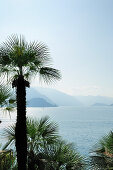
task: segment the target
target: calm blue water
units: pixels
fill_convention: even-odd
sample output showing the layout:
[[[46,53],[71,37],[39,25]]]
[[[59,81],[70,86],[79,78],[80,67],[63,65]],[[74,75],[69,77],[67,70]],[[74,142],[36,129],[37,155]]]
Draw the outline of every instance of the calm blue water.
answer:
[[[102,136],[106,135],[110,130],[113,130],[113,107],[58,107],[56,108],[28,108],[27,111],[27,116],[33,117],[36,118],[40,118],[43,116],[48,115],[51,119],[58,123],[60,135],[69,142],[73,142],[78,150],[82,155],[88,156],[92,148]],[[1,130],[6,126],[10,124],[15,121],[15,113],[11,113],[11,119],[10,119],[8,114],[6,115],[5,113],[5,115],[1,113],[0,119],[4,122],[0,124],[0,128]]]

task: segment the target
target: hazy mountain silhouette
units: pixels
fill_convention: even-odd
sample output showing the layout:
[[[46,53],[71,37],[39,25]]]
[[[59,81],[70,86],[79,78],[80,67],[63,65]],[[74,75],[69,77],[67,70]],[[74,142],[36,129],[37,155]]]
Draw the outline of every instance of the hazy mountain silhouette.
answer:
[[[57,105],[55,103],[46,96],[42,94],[34,88],[30,87],[32,88],[27,89],[27,102],[28,104],[30,100],[35,98],[35,99],[39,98],[43,99],[50,104],[55,105]],[[33,101],[34,101],[34,100],[33,99]]]
[[[33,88],[31,92],[33,92],[35,89],[35,94],[36,96],[36,92],[37,90],[37,95],[41,95],[42,96],[41,98],[47,99],[45,100],[52,104],[55,104],[59,106],[82,106],[82,103],[73,96],[67,94],[57,90],[50,88],[44,88],[38,87],[34,89]]]
[[[48,103],[45,99],[41,98],[33,98],[27,102],[27,107],[55,107],[58,105],[55,105]]]
[[[104,103],[96,103],[91,106],[110,106]]]
[[[88,106],[94,105],[96,103],[101,103],[105,105],[109,105],[113,103],[113,98],[112,97],[100,96],[76,96],[76,100],[77,99],[85,105]]]
[[[27,101],[28,101],[33,98],[40,98],[45,99],[45,101],[53,105],[62,106],[90,106],[95,104],[98,103],[106,105],[111,105],[113,103],[113,99],[112,97],[100,96],[72,96],[62,92],[55,89],[49,88],[35,87],[37,88],[31,88],[27,90]]]

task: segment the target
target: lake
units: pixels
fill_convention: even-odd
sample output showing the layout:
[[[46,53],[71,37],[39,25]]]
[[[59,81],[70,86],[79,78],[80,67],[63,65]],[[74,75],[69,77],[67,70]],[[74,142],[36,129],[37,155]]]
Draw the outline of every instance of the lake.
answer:
[[[33,117],[36,118],[40,118],[43,116],[47,115],[51,118],[49,119],[55,121],[59,126],[59,132],[61,136],[69,142],[73,142],[78,150],[82,155],[88,156],[91,151],[91,150],[101,137],[105,135],[112,130],[113,130],[113,107],[107,106],[105,107],[63,107],[43,108],[27,108],[27,116]],[[0,115],[0,120],[2,120],[2,124],[0,124],[0,129],[2,132],[2,129],[15,121],[16,114],[15,113],[11,113],[11,120],[8,113],[6,114],[1,111]]]

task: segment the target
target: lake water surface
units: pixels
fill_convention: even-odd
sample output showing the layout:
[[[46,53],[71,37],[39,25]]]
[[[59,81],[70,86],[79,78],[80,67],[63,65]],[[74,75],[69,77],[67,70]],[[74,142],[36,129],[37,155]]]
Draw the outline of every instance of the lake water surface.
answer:
[[[59,125],[59,132],[61,136],[69,142],[73,142],[77,148],[79,152],[83,155],[88,156],[91,150],[101,137],[105,135],[112,130],[113,130],[113,107],[108,106],[110,107],[63,107],[43,108],[27,108],[27,116],[33,117],[36,118],[40,118],[46,115],[47,115]],[[16,114],[15,113],[11,113],[11,120],[8,113],[7,114],[3,114],[1,110],[0,116],[0,120],[2,120],[2,124],[0,124],[0,129],[2,132],[2,129],[15,121]]]

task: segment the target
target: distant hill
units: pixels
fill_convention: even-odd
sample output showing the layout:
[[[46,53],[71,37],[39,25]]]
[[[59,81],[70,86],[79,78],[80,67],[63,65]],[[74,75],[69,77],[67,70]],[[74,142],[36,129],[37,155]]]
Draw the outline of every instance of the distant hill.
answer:
[[[91,106],[110,106],[104,103],[96,103]]]
[[[27,107],[55,107],[58,105],[54,105],[52,104],[47,102],[45,99],[41,98],[33,98],[27,102]]]
[[[100,96],[72,96],[57,90],[52,88],[46,88],[38,87],[34,88],[30,87],[32,88],[27,89],[27,101],[31,100],[33,98],[41,98],[45,100],[47,102],[53,105],[62,106],[87,106],[96,105],[94,104],[99,105],[111,105],[113,103],[113,99],[112,97]]]
[[[49,88],[44,88],[38,87],[35,89],[41,93],[41,94],[46,96],[50,101],[54,101],[52,102],[56,104],[59,106],[82,106],[83,104],[73,96],[67,94],[62,92],[55,89]]]
[[[112,97],[100,96],[75,96],[75,98],[79,100],[81,102],[86,106],[90,106],[95,104],[96,103],[101,103],[107,105],[109,105],[113,103],[113,98]]]
[[[43,99],[47,102],[53,105],[56,105],[56,103],[55,103],[46,96],[42,94],[34,88],[30,87],[32,88],[28,88],[27,91],[27,98],[26,96],[27,100],[28,101],[29,101],[34,98],[39,98]]]

